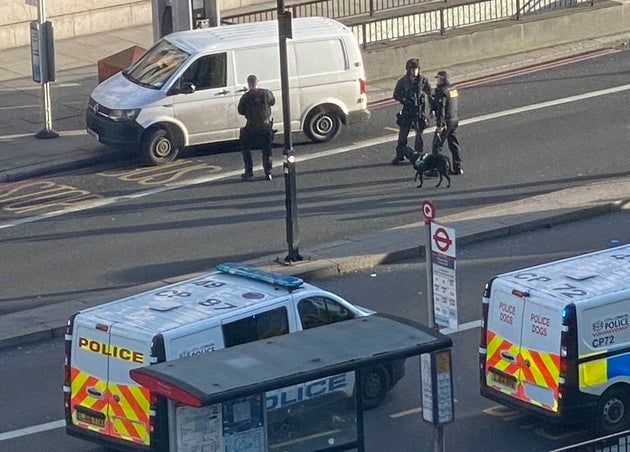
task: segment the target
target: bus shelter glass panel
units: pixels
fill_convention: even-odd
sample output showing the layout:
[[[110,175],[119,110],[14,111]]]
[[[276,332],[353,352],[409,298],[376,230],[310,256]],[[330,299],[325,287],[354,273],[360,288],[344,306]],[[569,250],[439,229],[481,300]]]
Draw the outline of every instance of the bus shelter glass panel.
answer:
[[[339,450],[355,450],[358,440],[357,417],[357,402],[354,389],[355,373],[349,372],[271,391],[266,393],[268,452],[308,452],[325,450],[330,447]]]

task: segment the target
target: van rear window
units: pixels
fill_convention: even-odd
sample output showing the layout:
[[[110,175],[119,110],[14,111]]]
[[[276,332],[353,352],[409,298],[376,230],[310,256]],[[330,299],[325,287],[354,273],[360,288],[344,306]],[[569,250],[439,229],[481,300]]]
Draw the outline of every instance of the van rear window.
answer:
[[[283,307],[255,314],[251,316],[228,323],[223,325],[223,331],[225,347],[229,347],[271,337],[289,333],[287,309]]]

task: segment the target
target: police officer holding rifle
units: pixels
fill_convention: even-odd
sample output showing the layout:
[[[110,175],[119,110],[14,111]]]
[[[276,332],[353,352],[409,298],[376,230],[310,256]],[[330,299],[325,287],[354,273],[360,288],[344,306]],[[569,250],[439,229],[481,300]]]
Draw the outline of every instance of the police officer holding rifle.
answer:
[[[396,155],[392,162],[393,166],[399,164],[406,158],[410,160],[413,152],[423,153],[423,144],[422,131],[430,124],[426,115],[426,105],[431,103],[431,89],[427,78],[421,74],[419,60],[413,57],[406,62],[406,74],[396,84],[393,95],[394,99],[402,104],[402,110],[397,115],[397,124],[399,128],[399,132],[396,149]],[[413,151],[407,147],[408,135],[413,127],[416,131]]]

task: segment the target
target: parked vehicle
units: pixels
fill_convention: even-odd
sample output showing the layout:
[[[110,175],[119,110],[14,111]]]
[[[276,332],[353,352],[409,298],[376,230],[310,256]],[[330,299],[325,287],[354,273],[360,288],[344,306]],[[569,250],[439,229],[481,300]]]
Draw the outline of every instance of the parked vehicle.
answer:
[[[157,42],[130,67],[99,84],[91,94],[86,112],[86,126],[89,134],[105,145],[140,149],[145,163],[160,164],[172,161],[183,147],[238,139],[240,127],[244,126],[244,119],[237,112],[238,101],[247,88],[247,76],[254,73],[260,81],[260,87],[270,89],[278,100],[272,111],[275,130],[284,131],[282,109],[278,30],[277,20],[192,30],[169,34]],[[305,17],[292,20],[292,39],[287,39],[287,63],[290,97],[291,131],[302,131],[313,142],[325,142],[337,136],[343,125],[368,120],[365,72],[361,52],[354,34],[345,26],[331,19],[316,17]]]
[[[104,444],[117,449],[165,450],[169,443],[169,432],[178,430],[173,424],[175,405],[155,396],[130,378],[130,370],[151,364],[204,353],[253,341],[373,314],[370,310],[356,306],[336,295],[304,282],[296,277],[267,272],[236,264],[220,264],[216,272],[80,311],[69,319],[65,340],[66,354],[64,389],[66,430],[70,435]],[[271,412],[307,400],[324,400],[325,396],[351,397],[354,390],[354,373],[350,372],[321,379],[295,387],[266,393],[266,409]],[[362,370],[362,395],[365,409],[375,407],[404,375],[404,361],[400,360]]]
[[[483,319],[479,354],[481,395],[505,405],[535,413],[560,422],[570,422],[592,419],[602,433],[630,428],[630,245],[617,247],[498,275],[487,283],[482,304]]]

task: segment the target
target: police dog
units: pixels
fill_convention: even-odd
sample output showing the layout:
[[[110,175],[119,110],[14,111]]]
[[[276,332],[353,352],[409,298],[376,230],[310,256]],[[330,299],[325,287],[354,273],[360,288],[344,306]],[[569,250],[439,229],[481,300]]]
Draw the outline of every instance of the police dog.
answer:
[[[445,177],[448,183],[447,188],[450,188],[450,181],[449,173],[451,170],[451,164],[450,160],[447,156],[440,153],[433,154],[433,153],[428,154],[414,153],[413,157],[410,159],[416,172],[414,179],[414,181],[419,180],[419,184],[416,188],[421,188],[423,185],[423,173],[426,171],[436,170],[440,179],[435,187],[439,187]]]

